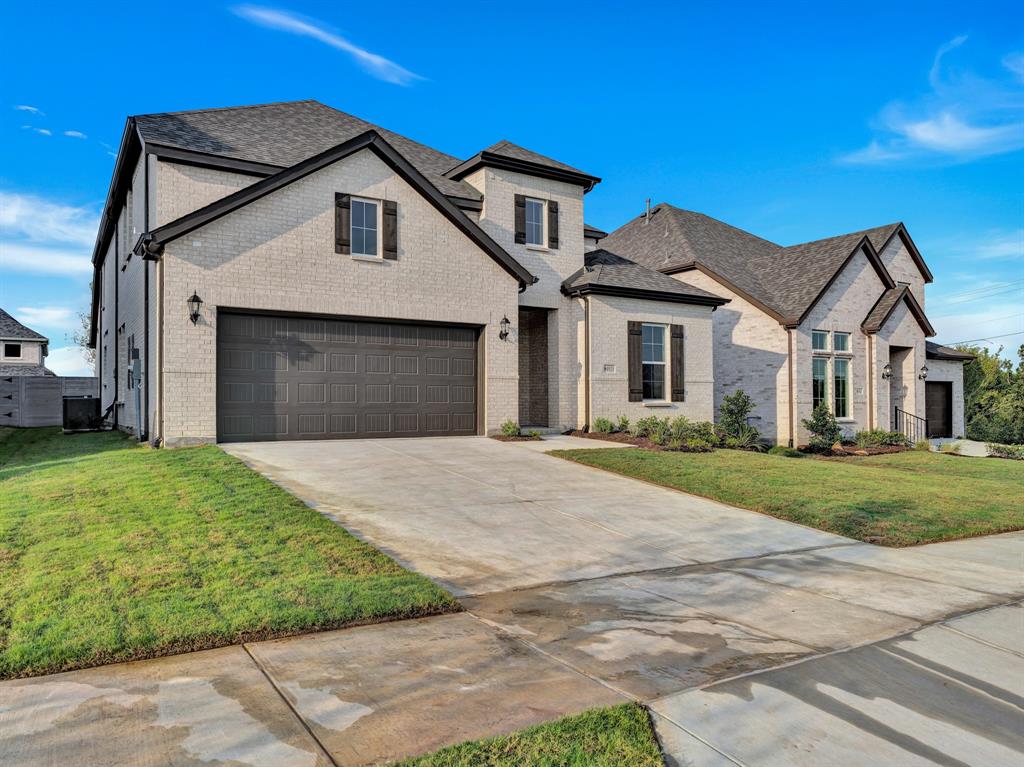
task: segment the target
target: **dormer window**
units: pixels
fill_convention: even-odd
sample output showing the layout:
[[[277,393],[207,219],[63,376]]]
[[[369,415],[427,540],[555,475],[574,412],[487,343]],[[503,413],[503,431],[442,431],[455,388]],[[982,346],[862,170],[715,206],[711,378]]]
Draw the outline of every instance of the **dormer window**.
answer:
[[[536,246],[543,247],[545,244],[544,232],[545,204],[542,200],[527,198],[525,203],[526,211],[526,244]]]
[[[358,255],[375,257],[379,255],[378,238],[378,220],[379,204],[374,201],[352,198],[351,203],[351,251],[353,255]]]
[[[3,348],[3,356],[8,359],[20,359],[22,356],[22,344],[18,343],[4,343]]]

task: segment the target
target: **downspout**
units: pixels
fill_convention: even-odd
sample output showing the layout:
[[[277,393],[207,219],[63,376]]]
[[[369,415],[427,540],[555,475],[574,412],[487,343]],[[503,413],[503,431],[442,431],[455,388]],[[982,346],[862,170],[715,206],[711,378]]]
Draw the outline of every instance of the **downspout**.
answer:
[[[874,384],[874,351],[873,336],[868,333],[867,340],[867,344],[868,356],[867,365],[868,427],[869,431],[874,428],[874,417],[875,419],[873,390]]]
[[[157,263],[157,331],[158,335],[157,370],[158,387],[157,394],[157,411],[158,415],[157,422],[158,432],[157,439],[160,445],[164,444],[165,435],[164,422],[164,370],[163,372],[165,350],[164,345],[164,339],[165,333],[164,324],[164,261],[161,257]]]
[[[793,386],[794,382],[793,371],[793,328],[787,328],[788,340],[788,358],[787,362],[788,372],[788,396],[789,422],[788,429],[789,433],[788,446],[795,447],[794,402],[794,390]]]
[[[591,382],[591,304],[589,296],[583,297],[585,313],[585,329],[584,372],[585,377],[584,388],[584,415],[585,419],[584,426],[589,430],[591,423],[592,397]]]
[[[149,285],[150,263],[147,259],[143,258],[142,263],[144,270],[144,362],[143,373],[145,384],[143,395],[144,434],[139,435],[141,441],[149,438],[150,425],[149,402],[150,375],[149,371],[150,355],[149,322]],[[144,230],[148,233],[150,224],[149,175],[149,156],[143,152],[144,172]]]
[[[119,218],[115,221],[114,236],[114,263],[113,274],[115,283],[114,298],[115,305],[114,310],[114,354],[113,379],[114,389],[112,402],[113,410],[114,429],[118,429],[119,423],[118,419],[119,377],[119,341],[118,337],[119,303],[119,261],[120,257],[119,230]]]

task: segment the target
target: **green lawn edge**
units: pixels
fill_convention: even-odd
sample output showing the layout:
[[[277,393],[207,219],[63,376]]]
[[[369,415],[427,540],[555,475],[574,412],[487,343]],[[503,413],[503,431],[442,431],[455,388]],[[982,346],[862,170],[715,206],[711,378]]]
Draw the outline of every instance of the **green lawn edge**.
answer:
[[[393,767],[623,767],[664,767],[664,761],[647,710],[637,703],[626,703],[615,706],[595,709],[531,727],[508,735],[454,745],[430,754],[401,761]]]
[[[62,435],[58,429],[0,430],[0,679],[32,676],[239,644],[244,642],[459,611],[461,606],[450,594],[424,576],[412,572],[215,446],[162,450],[141,446],[120,433]]]
[[[550,451],[549,455],[876,545],[903,547],[1023,530],[1024,519],[1024,463],[916,451],[864,457],[826,458],[811,456],[798,460],[783,455],[720,449],[710,453],[686,453],[625,448]]]

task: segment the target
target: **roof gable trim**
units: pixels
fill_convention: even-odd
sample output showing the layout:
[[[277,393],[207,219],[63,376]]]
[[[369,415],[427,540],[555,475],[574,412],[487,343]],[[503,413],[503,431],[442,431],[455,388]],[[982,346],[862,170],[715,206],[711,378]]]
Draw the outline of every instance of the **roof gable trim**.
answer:
[[[937,334],[926,316],[923,309],[917,301],[909,286],[905,285],[902,289],[901,294],[882,318],[874,326],[868,326],[862,323],[862,330],[867,334],[876,334],[884,328],[895,310],[901,303],[905,304],[923,331],[926,337],[932,337]],[[879,302],[877,300],[868,315],[872,312]]]
[[[727,279],[710,269],[700,262],[691,262],[685,265],[669,267],[661,271],[666,274],[670,275],[693,270],[699,271],[717,282],[781,324],[786,324],[786,319],[782,314],[735,285]]]
[[[480,167],[489,167],[519,172],[524,174],[583,186],[585,192],[589,192],[602,179],[591,175],[548,166],[526,160],[493,153],[485,150],[449,170],[444,176],[453,180],[460,180]]]
[[[523,285],[535,283],[537,279],[460,210],[375,131],[369,130],[345,142],[278,172],[236,192],[164,225],[143,236],[136,245],[136,252],[148,258],[159,258],[166,244],[187,234],[304,177],[322,169],[362,149],[371,150],[408,183],[419,192],[472,241]]]
[[[858,252],[862,251],[887,290],[896,287],[896,283],[886,269],[873,245],[867,235],[864,235],[848,256],[830,278],[812,302],[794,322],[797,325],[801,324],[820,301],[839,276],[848,266]]]
[[[893,239],[898,236],[922,275],[926,283],[932,283],[934,279],[921,254],[906,229],[905,225],[901,222],[896,229],[889,237],[878,251],[879,253],[883,252]]]

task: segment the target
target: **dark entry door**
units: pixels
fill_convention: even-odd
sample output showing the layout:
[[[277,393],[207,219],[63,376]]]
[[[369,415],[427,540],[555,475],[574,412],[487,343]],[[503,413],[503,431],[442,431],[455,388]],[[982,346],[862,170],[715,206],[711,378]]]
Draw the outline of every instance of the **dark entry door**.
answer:
[[[952,382],[926,382],[926,413],[929,438],[952,437]]]
[[[219,441],[295,440],[470,435],[477,433],[477,328],[313,317],[297,317],[223,312],[218,317],[217,380],[218,436]]]

